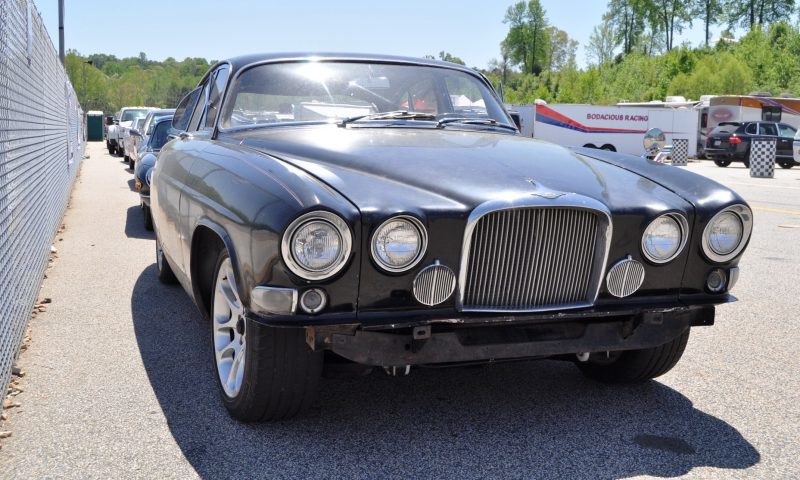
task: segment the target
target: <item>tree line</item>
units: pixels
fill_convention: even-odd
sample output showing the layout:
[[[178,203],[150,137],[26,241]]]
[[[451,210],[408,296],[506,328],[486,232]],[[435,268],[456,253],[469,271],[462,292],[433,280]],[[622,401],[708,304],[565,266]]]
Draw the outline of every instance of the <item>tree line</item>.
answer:
[[[497,86],[502,85],[508,103],[530,103],[539,98],[549,102],[611,104],[622,101],[646,101],[678,95],[696,99],[705,94],[745,94],[755,91],[769,92],[773,94],[800,94],[800,31],[791,21],[797,10],[794,0],[610,0],[601,23],[595,27],[585,48],[588,62],[586,69],[578,69],[576,65],[577,43],[564,32],[551,24],[539,0],[518,1],[508,7],[503,21],[508,27],[507,35],[500,45],[500,55],[482,70]],[[676,37],[694,22],[703,22],[705,37],[701,45],[677,42]],[[710,34],[714,28],[723,28],[718,40],[713,42]],[[742,32],[741,38],[735,38],[733,30]]]

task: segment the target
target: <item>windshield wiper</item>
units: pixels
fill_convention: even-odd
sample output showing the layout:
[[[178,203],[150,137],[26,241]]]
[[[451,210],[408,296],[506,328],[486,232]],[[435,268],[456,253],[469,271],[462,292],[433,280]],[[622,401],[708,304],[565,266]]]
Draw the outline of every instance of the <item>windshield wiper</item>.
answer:
[[[337,124],[338,126],[343,127],[350,123],[364,119],[371,120],[427,120],[431,121],[436,120],[436,116],[430,113],[416,112],[411,112],[404,110],[396,110],[398,111],[382,112],[372,114],[355,116],[342,119]]]
[[[448,118],[445,118],[438,121],[436,127],[441,128],[448,124],[484,125],[503,128],[515,131],[517,131],[516,127],[498,122],[491,118],[480,118],[458,117],[452,117]]]

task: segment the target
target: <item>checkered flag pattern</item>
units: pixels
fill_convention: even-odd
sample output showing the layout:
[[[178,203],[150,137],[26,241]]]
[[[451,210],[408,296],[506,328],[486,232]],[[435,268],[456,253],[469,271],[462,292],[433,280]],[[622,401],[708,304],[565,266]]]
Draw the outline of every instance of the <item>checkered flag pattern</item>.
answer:
[[[774,169],[776,153],[776,140],[754,140],[752,141],[749,159],[750,163],[750,176],[761,178],[774,178]]]
[[[673,146],[671,154],[672,162],[670,163],[674,166],[687,166],[688,162],[688,157],[689,143],[688,139],[673,139]]]

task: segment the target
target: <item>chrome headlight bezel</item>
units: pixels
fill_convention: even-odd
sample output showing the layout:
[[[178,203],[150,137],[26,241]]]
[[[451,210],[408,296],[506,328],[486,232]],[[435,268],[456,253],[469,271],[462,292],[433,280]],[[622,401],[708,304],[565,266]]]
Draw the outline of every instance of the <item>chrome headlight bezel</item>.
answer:
[[[688,240],[689,228],[687,219],[681,214],[672,212],[658,216],[649,223],[642,233],[641,246],[642,253],[647,260],[656,264],[665,264],[675,259],[684,249]],[[680,241],[678,247],[672,255],[666,258],[660,258],[653,255],[648,249],[646,245],[648,230],[658,221],[664,218],[668,218],[674,221],[677,225],[680,232]]]
[[[383,270],[392,273],[398,273],[408,271],[418,264],[422,259],[427,251],[428,237],[426,229],[420,220],[415,217],[408,215],[398,215],[390,218],[381,223],[374,231],[371,237],[370,244],[370,250],[373,261]],[[419,235],[419,248],[417,253],[412,260],[401,266],[397,266],[386,264],[377,252],[377,243],[378,236],[382,229],[390,223],[396,221],[405,221],[412,225]]]
[[[328,211],[313,211],[300,216],[290,223],[284,232],[281,243],[281,251],[284,262],[291,272],[302,278],[308,280],[323,280],[331,277],[343,269],[349,260],[352,249],[352,236],[348,224],[340,216]],[[335,261],[328,267],[318,270],[308,268],[295,259],[292,247],[295,234],[304,226],[315,221],[325,222],[334,228],[341,238],[341,247]]]
[[[731,260],[740,254],[746,245],[752,232],[753,222],[752,211],[746,206],[741,204],[738,204],[727,207],[714,215],[709,221],[704,229],[702,237],[702,249],[705,256],[714,263],[724,263]],[[742,229],[742,234],[738,244],[732,251],[726,254],[720,254],[715,251],[711,245],[710,238],[712,227],[719,218],[728,213],[734,213],[741,223]]]

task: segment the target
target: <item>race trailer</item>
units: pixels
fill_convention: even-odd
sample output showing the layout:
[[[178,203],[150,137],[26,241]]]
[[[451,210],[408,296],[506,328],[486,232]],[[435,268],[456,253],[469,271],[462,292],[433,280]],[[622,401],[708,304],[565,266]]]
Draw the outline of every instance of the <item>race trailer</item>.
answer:
[[[689,157],[695,157],[697,153],[699,115],[697,111],[688,107],[672,108],[627,105],[607,106],[600,106],[581,104],[548,104],[541,102],[534,105],[532,129],[521,128],[522,134],[561,145],[589,147],[638,155],[643,153],[643,136],[650,128],[659,128],[665,133],[667,144],[672,144],[674,139],[688,139]],[[516,110],[523,116],[523,109],[518,106],[511,106]],[[521,118],[523,127],[526,125],[525,119]]]
[[[766,121],[786,123],[800,130],[800,99],[779,97],[726,95],[711,98],[709,103],[708,118],[708,126],[710,130],[724,122]]]

